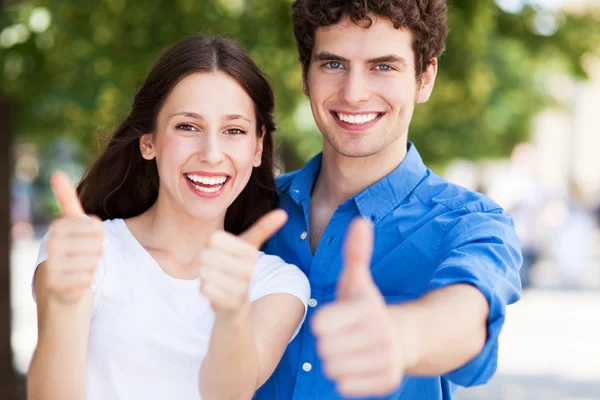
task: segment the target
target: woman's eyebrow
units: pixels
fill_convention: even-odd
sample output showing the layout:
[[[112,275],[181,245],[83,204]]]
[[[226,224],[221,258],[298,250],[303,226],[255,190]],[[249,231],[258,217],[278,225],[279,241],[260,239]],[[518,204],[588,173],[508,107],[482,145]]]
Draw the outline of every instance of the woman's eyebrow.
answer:
[[[223,120],[228,120],[226,121],[235,120],[241,119],[251,123],[250,119],[240,114],[229,114],[224,116],[223,115]]]
[[[189,111],[179,111],[181,112],[172,113],[171,118],[177,116],[183,116],[192,118],[200,120],[204,120],[205,118],[201,115],[197,113]],[[251,123],[250,119],[242,115],[237,113],[232,113],[234,114],[228,114],[223,116],[222,119],[228,121],[241,119]]]
[[[205,118],[202,116],[194,112],[186,111],[179,111],[181,112],[177,112],[171,115],[171,118],[175,116],[179,116],[179,115],[202,120]]]

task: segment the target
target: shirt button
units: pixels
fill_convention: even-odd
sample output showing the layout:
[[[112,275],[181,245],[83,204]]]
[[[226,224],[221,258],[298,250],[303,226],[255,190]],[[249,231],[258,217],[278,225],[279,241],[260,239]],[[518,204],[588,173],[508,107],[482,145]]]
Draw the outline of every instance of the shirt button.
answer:
[[[308,301],[308,305],[312,308],[316,307],[318,303],[316,299],[312,298]]]
[[[301,241],[302,240],[305,240],[307,238],[308,234],[306,231],[303,231],[300,236]]]
[[[312,369],[312,365],[310,363],[306,362],[302,365],[302,367],[303,371],[308,372],[310,372]]]

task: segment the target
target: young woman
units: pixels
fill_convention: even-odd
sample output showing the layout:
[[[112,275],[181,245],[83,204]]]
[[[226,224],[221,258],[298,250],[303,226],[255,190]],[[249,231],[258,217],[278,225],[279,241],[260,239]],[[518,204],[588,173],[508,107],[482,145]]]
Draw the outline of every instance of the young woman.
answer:
[[[29,399],[93,400],[144,399],[247,399],[269,377],[304,318],[309,292],[308,280],[298,268],[257,250],[285,221],[285,212],[274,209],[276,198],[273,171],[273,92],[259,69],[236,43],[220,37],[193,36],[172,46],[158,59],[134,99],[131,113],[115,132],[101,156],[86,172],[76,192],[63,174],[54,174],[51,183],[63,215],[54,222],[41,247],[34,287],[38,310],[38,344],[29,370],[28,387]]]

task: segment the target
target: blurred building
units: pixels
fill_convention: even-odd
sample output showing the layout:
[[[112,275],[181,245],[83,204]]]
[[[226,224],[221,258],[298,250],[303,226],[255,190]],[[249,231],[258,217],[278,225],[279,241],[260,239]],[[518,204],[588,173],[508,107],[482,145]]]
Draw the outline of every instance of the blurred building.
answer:
[[[445,177],[470,189],[486,192],[513,216],[522,245],[525,260],[531,258],[528,267],[533,267],[533,286],[600,288],[600,217],[594,222],[594,212],[600,212],[600,56],[589,54],[583,59],[589,80],[576,79],[565,73],[550,73],[539,80],[555,100],[556,106],[547,108],[534,119],[530,143],[517,145],[510,159],[485,161],[477,163],[458,160],[447,168]],[[600,7],[600,0],[572,0],[547,2],[530,0],[547,6],[560,7],[570,13],[586,13],[592,7]],[[502,1],[502,7],[516,7],[525,2],[514,0]],[[522,276],[526,285],[528,276]]]
[[[543,181],[549,188],[566,195],[570,184],[581,186],[586,203],[597,201],[600,194],[600,162],[598,158],[600,149],[600,79],[600,58],[589,55],[585,61],[586,69],[590,77],[590,81],[576,81],[565,76],[556,76],[554,81],[550,82],[550,89],[559,100],[563,100],[567,107],[549,109],[540,115],[535,122],[532,139],[540,151],[538,171]]]

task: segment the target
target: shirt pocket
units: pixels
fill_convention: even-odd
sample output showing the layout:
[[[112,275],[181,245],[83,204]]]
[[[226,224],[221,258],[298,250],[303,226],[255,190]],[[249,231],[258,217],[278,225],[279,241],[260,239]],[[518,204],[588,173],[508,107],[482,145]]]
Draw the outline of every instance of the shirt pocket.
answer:
[[[371,267],[371,272],[374,280],[384,297],[405,296],[409,298],[416,298],[426,292],[430,280],[434,269],[433,263],[431,259],[423,254],[411,242],[405,242],[393,249]]]

